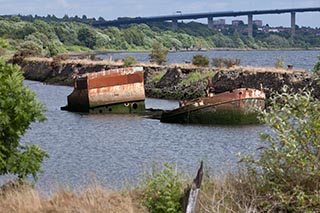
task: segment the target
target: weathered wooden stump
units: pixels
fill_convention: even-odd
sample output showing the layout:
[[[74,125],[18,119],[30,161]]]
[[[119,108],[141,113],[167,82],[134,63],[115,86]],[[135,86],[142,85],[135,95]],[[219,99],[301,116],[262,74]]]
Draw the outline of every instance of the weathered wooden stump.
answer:
[[[196,178],[193,181],[191,186],[188,186],[185,192],[182,202],[182,206],[183,210],[184,213],[195,213],[197,201],[200,190],[201,185],[203,176],[203,161],[201,161],[200,167],[198,170]]]

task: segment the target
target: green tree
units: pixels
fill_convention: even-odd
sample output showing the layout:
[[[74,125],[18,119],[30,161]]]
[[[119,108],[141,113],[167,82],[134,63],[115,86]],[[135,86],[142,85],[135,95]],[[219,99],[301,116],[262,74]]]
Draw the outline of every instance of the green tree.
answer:
[[[37,179],[37,172],[39,172],[41,168],[41,164],[45,157],[48,157],[48,154],[36,145],[21,145],[19,142],[20,138],[30,126],[31,122],[40,121],[44,121],[45,117],[43,116],[44,108],[39,101],[35,99],[35,94],[23,85],[23,77],[19,67],[10,64],[6,64],[4,60],[0,60],[0,142],[0,175],[9,174],[17,175],[21,179],[25,178],[29,175],[32,175],[35,180]]]
[[[78,33],[78,38],[81,43],[85,46],[91,49],[93,49],[96,44],[96,37],[95,32],[91,29],[85,28],[81,28]]]
[[[278,212],[320,212],[319,194],[320,190],[320,163],[319,159],[320,153],[320,101],[312,97],[311,92],[302,90],[298,93],[294,93],[285,86],[280,93],[276,93],[270,100],[270,107],[262,111],[261,120],[269,126],[273,132],[266,133],[261,136],[262,140],[268,142],[258,157],[250,157],[246,158],[248,173],[256,177],[254,183],[257,187],[257,192],[264,198],[260,205],[264,210],[272,207]]]
[[[155,42],[154,44],[153,42],[151,53],[150,52],[149,57],[151,62],[155,62],[160,65],[167,61],[167,55],[169,51],[165,48],[163,47],[161,43],[157,42]]]
[[[194,55],[193,57],[192,64],[198,66],[207,67],[209,65],[210,61],[208,57],[209,56],[201,55]]]

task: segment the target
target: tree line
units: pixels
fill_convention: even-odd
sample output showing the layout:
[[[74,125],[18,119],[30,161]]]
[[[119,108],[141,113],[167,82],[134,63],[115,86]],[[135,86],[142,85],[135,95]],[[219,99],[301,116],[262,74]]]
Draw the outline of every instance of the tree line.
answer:
[[[137,51],[150,50],[154,42],[160,42],[165,48],[173,50],[185,50],[191,48],[239,48],[244,49],[293,48],[313,48],[320,47],[320,37],[311,32],[297,30],[297,35],[293,41],[288,32],[274,33],[263,33],[254,28],[254,37],[249,37],[245,34],[240,33],[235,29],[227,28],[220,31],[212,29],[208,29],[206,25],[194,22],[186,23],[179,23],[179,27],[177,31],[171,31],[171,23],[133,24],[128,26],[99,28],[94,28],[89,23],[97,20],[84,17],[70,17],[66,16],[60,19],[54,16],[48,15],[47,17],[31,16],[0,16],[0,53],[4,50],[13,50],[30,49],[42,55],[51,56],[67,52],[88,52],[94,50],[110,50]]]

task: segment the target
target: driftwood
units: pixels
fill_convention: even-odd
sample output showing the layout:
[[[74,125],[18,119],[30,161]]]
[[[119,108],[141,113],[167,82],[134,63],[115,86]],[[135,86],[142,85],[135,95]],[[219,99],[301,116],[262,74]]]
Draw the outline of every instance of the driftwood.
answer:
[[[183,211],[185,213],[195,213],[198,195],[199,195],[201,185],[203,176],[203,163],[201,160],[201,164],[199,169],[198,170],[196,178],[193,181],[191,186],[188,186],[185,192],[182,203]]]

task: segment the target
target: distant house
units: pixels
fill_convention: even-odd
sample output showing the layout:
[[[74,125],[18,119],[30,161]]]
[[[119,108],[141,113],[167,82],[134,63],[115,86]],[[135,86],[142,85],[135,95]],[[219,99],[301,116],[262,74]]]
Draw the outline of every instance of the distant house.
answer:
[[[254,24],[259,27],[262,27],[263,25],[263,24],[262,20],[253,20],[253,24]]]
[[[235,26],[244,25],[243,21],[241,20],[232,20],[232,25]]]
[[[213,20],[213,24],[214,26],[221,25],[225,25],[225,19],[216,19],[218,20]]]

